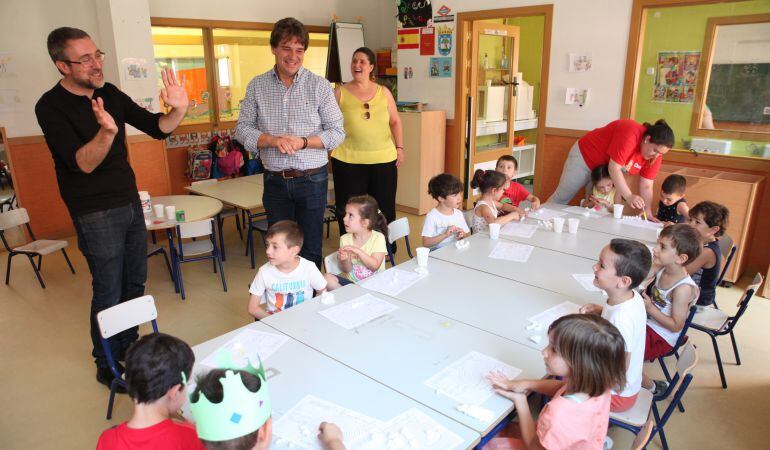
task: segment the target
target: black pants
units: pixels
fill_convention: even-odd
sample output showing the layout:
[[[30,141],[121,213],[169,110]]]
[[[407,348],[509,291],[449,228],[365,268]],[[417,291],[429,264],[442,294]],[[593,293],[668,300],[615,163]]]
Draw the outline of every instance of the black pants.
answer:
[[[395,209],[395,201],[397,185],[397,169],[394,161],[375,164],[351,164],[332,158],[332,168],[334,181],[335,201],[338,221],[341,235],[345,233],[343,219],[345,212],[345,206],[349,198],[358,195],[368,194],[376,199],[382,212],[389,223],[395,220],[396,216]]]

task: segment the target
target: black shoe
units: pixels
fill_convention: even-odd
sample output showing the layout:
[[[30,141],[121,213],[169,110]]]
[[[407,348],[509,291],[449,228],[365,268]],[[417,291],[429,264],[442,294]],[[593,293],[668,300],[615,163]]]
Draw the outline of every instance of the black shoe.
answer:
[[[96,374],[96,380],[100,383],[111,389],[112,382],[115,377],[109,368],[104,368],[98,367]],[[118,385],[115,391],[117,393],[124,394],[127,392],[124,386]],[[123,367],[121,366],[119,369]]]

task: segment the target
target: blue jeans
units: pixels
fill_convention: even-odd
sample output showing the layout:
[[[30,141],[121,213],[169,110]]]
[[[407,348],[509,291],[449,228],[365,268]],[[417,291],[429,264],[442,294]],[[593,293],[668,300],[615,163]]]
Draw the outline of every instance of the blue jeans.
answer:
[[[91,304],[90,331],[93,347],[92,354],[98,367],[109,367],[101,344],[99,327],[96,318],[97,313],[123,302],[143,295],[147,276],[147,232],[140,204],[136,202],[125,206],[84,214],[74,218],[79,248],[85,257],[92,276],[93,295]],[[117,359],[122,356],[130,345],[138,339],[138,327],[133,327],[109,338],[110,346],[113,356]]]
[[[327,201],[328,177],[326,166],[320,171],[308,176],[288,179],[284,179],[280,176],[265,173],[264,178],[263,204],[267,213],[268,226],[282,220],[292,220],[297,222],[304,234],[304,241],[300,255],[313,262],[320,268],[322,259],[323,219]]]

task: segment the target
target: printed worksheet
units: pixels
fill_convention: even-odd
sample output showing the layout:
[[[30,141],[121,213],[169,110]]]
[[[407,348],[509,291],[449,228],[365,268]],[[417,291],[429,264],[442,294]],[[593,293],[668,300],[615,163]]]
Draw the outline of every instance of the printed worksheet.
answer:
[[[348,330],[353,329],[365,324],[370,321],[398,309],[398,307],[386,301],[367,293],[349,301],[327,309],[319,311],[320,314],[340,326]]]
[[[221,363],[218,358],[223,351],[230,352],[234,363],[239,367],[245,366],[248,360],[254,367],[258,367],[260,358],[263,362],[290,339],[287,336],[250,329],[245,329],[221,347],[206,357],[201,364],[214,368],[220,367]]]
[[[592,272],[591,274],[574,274],[572,275],[575,280],[587,291],[594,292],[601,292],[601,289],[595,286],[593,282],[595,276]]]
[[[379,273],[367,279],[361,283],[361,286],[369,290],[376,291],[394,297],[411,286],[424,276],[416,272],[404,270],[396,268],[392,268]]]
[[[371,432],[369,436],[354,448],[358,450],[378,450],[382,449],[395,450],[451,450],[462,444],[462,438],[439,423],[429,416],[416,408],[412,408],[387,422],[380,428]],[[347,434],[345,434],[347,444]]]
[[[663,224],[649,221],[639,216],[622,216],[621,223],[631,226],[642,228],[651,229],[655,230],[663,228]]]
[[[532,323],[540,325],[544,330],[548,330],[552,322],[563,316],[570,314],[575,314],[579,312],[580,306],[568,301],[562,303],[529,318],[528,321]]]
[[[472,351],[459,360],[445,368],[423,383],[429,387],[436,390],[436,394],[449,396],[459,402],[474,405],[481,405],[495,394],[491,384],[486,377],[489,373],[496,370],[501,372],[511,380],[521,373],[521,369],[514,367],[476,351]]]
[[[313,450],[322,448],[317,438],[319,424],[324,421],[335,423],[343,430],[346,448],[354,448],[371,433],[372,429],[378,429],[383,426],[383,422],[360,413],[308,394],[298,403],[273,423],[274,443],[279,447],[296,447]]]
[[[579,206],[571,206],[566,208],[561,211],[565,212],[585,216],[587,212],[589,215],[597,217],[609,215],[609,213],[605,211],[598,211],[592,208],[587,208]]]
[[[491,252],[490,251],[489,258],[498,259],[524,263],[528,260],[534,248],[533,246],[524,244],[509,242],[499,242]]]
[[[504,236],[508,236],[526,238],[530,238],[534,235],[537,230],[538,226],[537,225],[521,223],[522,222],[510,222],[500,228],[500,234]]]
[[[560,217],[568,214],[565,212],[544,208],[544,207],[534,211],[530,211],[527,216],[528,218],[546,221],[550,220],[556,217]]]

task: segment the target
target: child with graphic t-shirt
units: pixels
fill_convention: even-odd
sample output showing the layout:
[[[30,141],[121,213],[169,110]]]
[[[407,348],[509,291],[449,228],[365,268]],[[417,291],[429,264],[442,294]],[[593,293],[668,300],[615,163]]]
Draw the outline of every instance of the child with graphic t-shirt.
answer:
[[[520,216],[525,214],[519,207],[521,202],[525,200],[530,202],[532,210],[537,210],[540,206],[540,202],[539,198],[529,193],[523,185],[513,180],[516,176],[518,168],[518,161],[511,155],[503,155],[497,161],[495,170],[505,175],[506,181],[503,187],[503,195],[500,200],[502,212],[506,214],[512,211],[518,212]]]
[[[316,265],[298,255],[303,243],[304,237],[302,231],[294,221],[284,220],[275,223],[267,231],[266,238],[268,262],[261,266],[249,290],[251,294],[248,306],[249,313],[257,319],[261,319],[273,314],[301,303],[312,298],[315,291],[322,293],[327,287],[326,281]]]
[[[647,315],[644,302],[641,296],[635,289],[648,275],[651,265],[651,255],[649,249],[642,243],[626,239],[612,239],[609,245],[605,246],[600,253],[598,262],[593,266],[595,276],[594,285],[605,291],[608,296],[606,305],[588,304],[581,307],[580,312],[586,314],[599,314],[615,326],[624,338],[626,363],[626,383],[624,389],[613,393],[611,400],[611,411],[626,411],[634,405],[642,384],[642,371],[645,346]]]
[[[433,250],[440,248],[470,235],[470,230],[465,220],[463,213],[458,209],[462,202],[462,182],[452,174],[443,173],[433,177],[429,182],[428,192],[437,202],[437,206],[430,211],[426,216],[422,232],[422,245]]]
[[[383,214],[379,211],[377,201],[369,195],[350,197],[345,208],[344,225],[347,233],[340,237],[340,248],[338,252],[339,265],[342,271],[339,275],[327,273],[325,277],[330,291],[342,286],[363,280],[379,272],[384,270],[387,251],[385,235],[388,233],[387,222]]]

